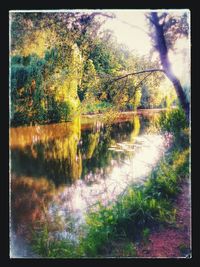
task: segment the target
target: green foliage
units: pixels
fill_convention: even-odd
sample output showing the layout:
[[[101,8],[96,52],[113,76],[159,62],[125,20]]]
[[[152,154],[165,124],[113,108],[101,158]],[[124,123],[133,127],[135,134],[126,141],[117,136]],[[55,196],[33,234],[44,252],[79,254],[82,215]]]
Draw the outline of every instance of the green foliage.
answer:
[[[86,220],[88,229],[87,232],[87,236],[82,239],[81,241],[81,245],[85,251],[86,255],[92,256],[96,256],[99,252],[99,251],[102,247],[102,245],[106,244],[110,239],[114,237],[114,231],[115,227],[116,219],[113,215],[113,210],[108,207],[105,207],[100,204],[99,205],[99,213],[97,216],[97,212],[93,212],[88,216]]]
[[[123,248],[120,256],[123,257],[136,257],[136,249],[133,243],[132,242],[125,244],[125,246]]]
[[[25,125],[31,124],[29,123],[31,122],[29,118],[30,117],[28,117],[26,112],[23,111],[23,112],[18,111],[14,113],[12,120],[12,126]]]
[[[12,97],[16,96],[17,98],[17,94],[16,90],[19,88],[22,88],[27,82],[28,80],[29,72],[26,67],[20,64],[13,64],[11,68],[11,84],[12,92],[11,90],[12,96]]]
[[[11,103],[12,107],[11,120],[11,124],[15,126],[19,125],[28,124],[37,120],[44,120],[45,112],[42,107],[40,103],[44,93],[42,89],[43,83],[43,76],[45,61],[39,58],[35,55],[25,57],[17,55],[12,58],[13,63],[11,66],[11,98],[12,102]]]
[[[181,147],[188,147],[189,143],[189,138],[188,123],[186,119],[185,113],[182,108],[181,108],[176,109],[170,110],[166,112],[162,112],[158,121],[158,127],[164,132],[169,132],[173,134],[175,139],[175,144],[180,146]]]
[[[161,130],[174,133],[177,135],[181,133],[180,132],[181,130],[186,128],[187,126],[187,122],[186,120],[184,111],[180,108],[178,109],[174,109],[170,111],[161,113],[160,120],[159,118],[159,122],[161,129]]]
[[[92,113],[97,114],[95,113],[100,113],[104,112],[108,110],[112,107],[112,104],[109,103],[105,101],[97,101],[96,103],[86,104],[84,111],[84,113],[90,114]]]
[[[70,119],[69,114],[70,116],[71,110],[72,109],[70,103],[71,102],[59,102],[53,101],[52,104],[52,109],[49,110],[49,117],[50,121],[55,122],[61,122],[66,121]]]
[[[53,49],[46,52],[44,59],[39,58],[37,55],[21,56],[17,55],[12,57],[11,74],[11,100],[12,98],[11,107],[11,125],[16,126],[26,124],[35,123],[39,124],[49,122],[57,122],[69,120],[74,107],[72,103],[73,96],[71,94],[71,99],[56,101],[56,90],[60,90],[57,84],[58,89],[49,90],[54,84],[52,77],[55,73],[59,64],[59,54],[57,49]],[[73,94],[75,94],[74,90],[77,88],[73,89]]]
[[[142,91],[141,89],[142,94],[141,101],[141,106],[144,108],[150,108],[150,102],[151,104],[150,97],[151,95],[147,86],[143,85],[145,86],[142,86]]]
[[[147,183],[146,188],[148,194],[158,200],[162,199],[171,198],[175,196],[179,191],[179,188],[177,182],[177,174],[173,169],[170,164],[169,164],[165,162],[161,162],[159,169],[152,173]]]
[[[94,49],[91,51],[90,55],[90,59],[92,59],[97,73],[103,73],[112,74],[119,66],[118,61],[117,63],[117,58],[115,58],[112,50],[107,47],[107,44],[106,44],[102,42],[97,42],[95,45]]]
[[[95,99],[97,96],[98,84],[98,80],[96,70],[92,60],[90,59],[88,59],[85,63],[84,65],[82,81],[81,84],[78,89],[78,94],[80,98],[81,101],[85,100],[88,101],[93,98]]]
[[[42,231],[38,232],[33,232],[32,245],[34,251],[40,255],[44,257],[53,258],[58,258],[56,257],[63,258],[72,258],[77,256],[76,250],[74,244],[68,240],[51,240],[48,229],[47,224]]]
[[[146,228],[143,229],[142,233],[142,237],[144,241],[145,244],[146,242],[147,244],[148,240],[150,233],[150,229],[146,227]],[[153,205],[155,205],[154,203]]]
[[[134,108],[134,110],[136,110],[138,106],[139,106],[141,102],[141,98],[142,94],[140,90],[138,89],[136,89],[134,96],[133,102]]]
[[[48,247],[47,243],[48,237],[48,231],[47,226],[45,226],[42,231],[38,235],[37,233],[33,231],[32,236],[32,243],[33,249],[35,252],[41,254],[39,255],[47,256],[48,254]]]

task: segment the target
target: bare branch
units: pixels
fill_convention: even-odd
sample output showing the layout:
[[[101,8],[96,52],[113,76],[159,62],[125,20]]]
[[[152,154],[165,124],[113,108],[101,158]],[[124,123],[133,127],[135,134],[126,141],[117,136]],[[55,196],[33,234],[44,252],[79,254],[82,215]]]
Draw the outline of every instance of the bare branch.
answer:
[[[161,20],[161,25],[164,26],[165,24],[165,23],[167,16],[167,12],[166,12],[162,13],[162,14],[159,18],[160,22]]]
[[[120,77],[116,77],[118,78],[112,80],[112,82],[114,82],[127,77],[129,76],[138,75],[144,73],[146,73],[151,72],[149,73],[156,72],[161,72],[165,73],[166,72],[162,69],[146,69],[148,70],[144,70],[136,72],[130,73]]]

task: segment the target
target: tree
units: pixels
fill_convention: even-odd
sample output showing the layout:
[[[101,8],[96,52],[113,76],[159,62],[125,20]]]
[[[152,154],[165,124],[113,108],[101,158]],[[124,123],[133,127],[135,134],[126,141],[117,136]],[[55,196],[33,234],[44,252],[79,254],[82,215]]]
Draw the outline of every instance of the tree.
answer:
[[[166,75],[173,84],[180,102],[180,103],[186,114],[187,119],[189,119],[189,104],[185,93],[179,79],[175,75],[172,70],[168,54],[169,50],[173,45],[177,39],[179,37],[188,35],[188,26],[187,21],[186,14],[179,18],[175,18],[167,13],[163,13],[159,15],[157,12],[151,12],[148,18],[152,26],[153,31],[151,34],[152,39],[154,44],[154,48],[158,51],[160,59],[161,64]]]
[[[113,82],[115,82],[128,77],[133,76],[140,75],[145,73],[149,73],[141,80],[142,82],[146,79],[152,74],[157,72],[161,72],[165,74],[172,83],[176,91],[177,96],[183,109],[185,112],[187,120],[189,120],[189,102],[187,101],[187,97],[186,93],[183,88],[180,81],[173,72],[171,66],[169,59],[169,55],[168,54],[170,49],[172,49],[177,39],[186,36],[187,38],[189,31],[189,26],[187,20],[187,12],[180,16],[170,14],[165,12],[158,15],[158,12],[152,12],[146,16],[150,23],[150,35],[153,42],[154,48],[159,54],[160,62],[163,68],[154,68],[144,69],[130,73],[127,73],[118,77],[113,78]]]
[[[12,94],[11,115],[12,122],[18,124],[40,123],[49,122],[56,122],[70,119],[78,114],[80,110],[80,100],[77,93],[78,87],[82,89],[83,94],[86,90],[88,95],[92,95],[96,96],[98,77],[96,79],[96,70],[92,60],[90,57],[96,46],[96,37],[99,29],[106,17],[112,17],[112,15],[99,12],[54,12],[50,13],[34,12],[32,13],[20,12],[10,14],[11,26],[11,55],[12,59],[11,72],[11,90]],[[35,86],[34,93],[27,95],[34,80]],[[110,57],[103,66],[105,70],[109,66]],[[97,20],[96,17],[101,17],[101,20]]]

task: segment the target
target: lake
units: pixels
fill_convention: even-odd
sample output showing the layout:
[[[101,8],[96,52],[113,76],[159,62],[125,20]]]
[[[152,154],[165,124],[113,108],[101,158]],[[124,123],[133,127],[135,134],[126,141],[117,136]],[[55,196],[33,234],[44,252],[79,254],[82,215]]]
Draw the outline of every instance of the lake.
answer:
[[[138,114],[123,114],[114,121],[107,123],[101,120],[101,116],[84,116],[71,122],[39,126],[16,127],[10,129],[10,147],[11,155],[10,159],[11,203],[11,257],[35,257],[27,246],[32,237],[32,231],[38,231],[48,223],[50,238],[62,239],[67,238],[76,242],[80,227],[85,221],[85,214],[92,209],[96,209],[99,203],[105,205],[116,200],[119,195],[124,193],[131,184],[139,185],[143,183],[149,174],[165,151],[164,137],[151,129],[158,113],[145,111]]]

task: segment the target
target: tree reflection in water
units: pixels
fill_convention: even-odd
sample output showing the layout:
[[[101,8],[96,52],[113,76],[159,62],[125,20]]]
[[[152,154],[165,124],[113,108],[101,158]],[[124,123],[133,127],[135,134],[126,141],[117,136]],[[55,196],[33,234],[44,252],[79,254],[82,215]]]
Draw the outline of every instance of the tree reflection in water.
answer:
[[[11,189],[12,195],[11,194],[12,206],[11,210],[12,220],[12,226],[17,234],[25,235],[28,237],[30,233],[30,229],[36,227],[40,225],[46,221],[46,209],[47,205],[53,198],[55,191],[55,187],[53,183],[44,178],[35,179],[31,177],[25,177],[12,177],[11,185]]]
[[[81,128],[80,117],[69,123],[63,123],[55,125],[28,127],[21,127],[11,130],[11,174],[12,186],[11,190],[12,196],[12,220],[16,232],[21,233],[28,233],[28,227],[36,228],[48,223],[48,228],[52,234],[67,233],[75,234],[79,225],[84,222],[84,212],[95,206],[96,202],[100,201],[105,204],[115,199],[130,183],[134,182],[138,183],[142,181],[142,177],[150,170],[149,166],[141,163],[140,159],[144,159],[151,165],[155,164],[160,155],[160,151],[156,149],[155,142],[162,144],[162,140],[161,136],[144,136],[141,142],[140,131],[142,121],[141,117],[135,115],[128,120],[118,122],[108,125],[104,125],[100,122],[91,123]]]
[[[81,134],[81,130],[80,119],[78,118],[72,123],[68,124],[64,123],[58,126],[57,130],[53,124],[53,126],[49,125],[49,130],[48,132],[45,125],[44,138],[42,134],[43,126],[40,126],[40,135],[32,135],[32,139],[35,140],[37,136],[37,142],[30,142],[24,146],[20,141],[23,140],[30,140],[30,138],[26,132],[24,139],[20,137],[23,136],[23,130],[20,136],[19,142],[19,147],[14,146],[11,153],[12,173],[14,173],[18,176],[25,175],[23,176],[41,177],[45,177],[52,180],[56,186],[63,183],[70,183],[74,180],[80,178],[82,170],[82,160],[80,150],[78,145],[80,140]],[[59,138],[57,131],[61,131],[61,135]],[[55,138],[52,136],[55,132]],[[16,144],[16,140],[14,140],[14,144]],[[31,135],[31,130],[28,134]]]

